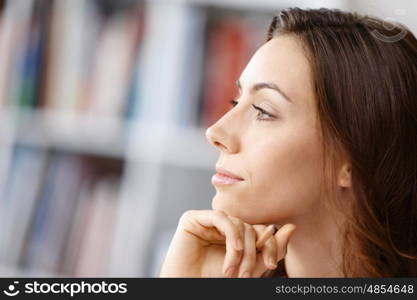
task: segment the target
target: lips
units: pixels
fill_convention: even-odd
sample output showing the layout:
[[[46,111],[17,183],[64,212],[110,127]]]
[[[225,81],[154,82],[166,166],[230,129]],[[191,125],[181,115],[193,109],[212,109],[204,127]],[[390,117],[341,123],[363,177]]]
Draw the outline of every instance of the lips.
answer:
[[[220,167],[216,166],[216,171],[218,176],[232,179],[242,181],[240,180],[244,180],[244,179],[237,175],[233,173],[232,172]]]
[[[228,170],[225,169],[220,167],[216,166],[216,174],[214,174],[211,181],[213,185],[218,186],[225,186],[244,181],[244,179]]]

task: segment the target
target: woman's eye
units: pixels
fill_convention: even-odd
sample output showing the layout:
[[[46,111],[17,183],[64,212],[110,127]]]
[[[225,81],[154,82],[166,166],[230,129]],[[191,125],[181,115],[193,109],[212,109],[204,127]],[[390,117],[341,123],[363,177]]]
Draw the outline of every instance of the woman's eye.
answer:
[[[260,121],[267,121],[273,119],[277,118],[276,117],[259,107],[255,105],[252,104],[253,108],[258,111],[257,117],[256,119]],[[235,107],[238,103],[239,102],[235,100],[231,100],[230,103],[232,106],[232,108]]]
[[[276,118],[274,116],[261,108],[257,106],[252,104],[253,107],[258,111],[257,120],[262,121],[268,121]],[[265,117],[262,117],[263,116]]]

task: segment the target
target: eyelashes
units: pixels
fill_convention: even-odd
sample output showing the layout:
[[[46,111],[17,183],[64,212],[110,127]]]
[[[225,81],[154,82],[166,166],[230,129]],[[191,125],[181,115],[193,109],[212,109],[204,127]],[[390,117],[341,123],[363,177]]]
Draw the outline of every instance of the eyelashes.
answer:
[[[269,113],[263,109],[253,104],[252,103],[252,107],[256,110],[258,111],[257,117],[256,120],[261,121],[269,121],[276,118],[275,116]],[[233,99],[231,101],[230,99],[230,103],[232,107],[232,108],[236,106],[238,103],[239,102]],[[266,118],[262,117],[262,115],[266,116]]]

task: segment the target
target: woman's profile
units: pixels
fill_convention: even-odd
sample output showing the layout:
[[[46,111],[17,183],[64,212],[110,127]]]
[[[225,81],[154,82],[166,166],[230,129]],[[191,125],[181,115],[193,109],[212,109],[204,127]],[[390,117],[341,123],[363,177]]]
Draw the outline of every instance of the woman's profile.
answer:
[[[206,131],[207,138],[220,152],[212,182],[217,192],[212,201],[212,210],[193,210],[185,212],[179,222],[160,272],[160,277],[263,277],[276,276],[301,277],[417,277],[417,39],[403,25],[395,24],[388,28],[387,23],[375,18],[337,10],[288,8],[282,11],[271,21],[266,41],[255,53],[238,79],[239,95],[233,100],[231,109]],[[271,223],[279,230],[258,250],[255,243]]]

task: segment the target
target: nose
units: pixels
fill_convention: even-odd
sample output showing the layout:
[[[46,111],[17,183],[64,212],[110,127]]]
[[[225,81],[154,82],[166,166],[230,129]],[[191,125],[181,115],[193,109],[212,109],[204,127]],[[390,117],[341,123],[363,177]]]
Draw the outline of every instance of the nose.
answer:
[[[208,128],[206,130],[205,134],[208,141],[214,146],[220,149],[221,151],[225,151],[229,153],[234,153],[238,152],[238,142],[237,137],[229,132],[227,132],[224,126],[222,126],[221,119]]]

